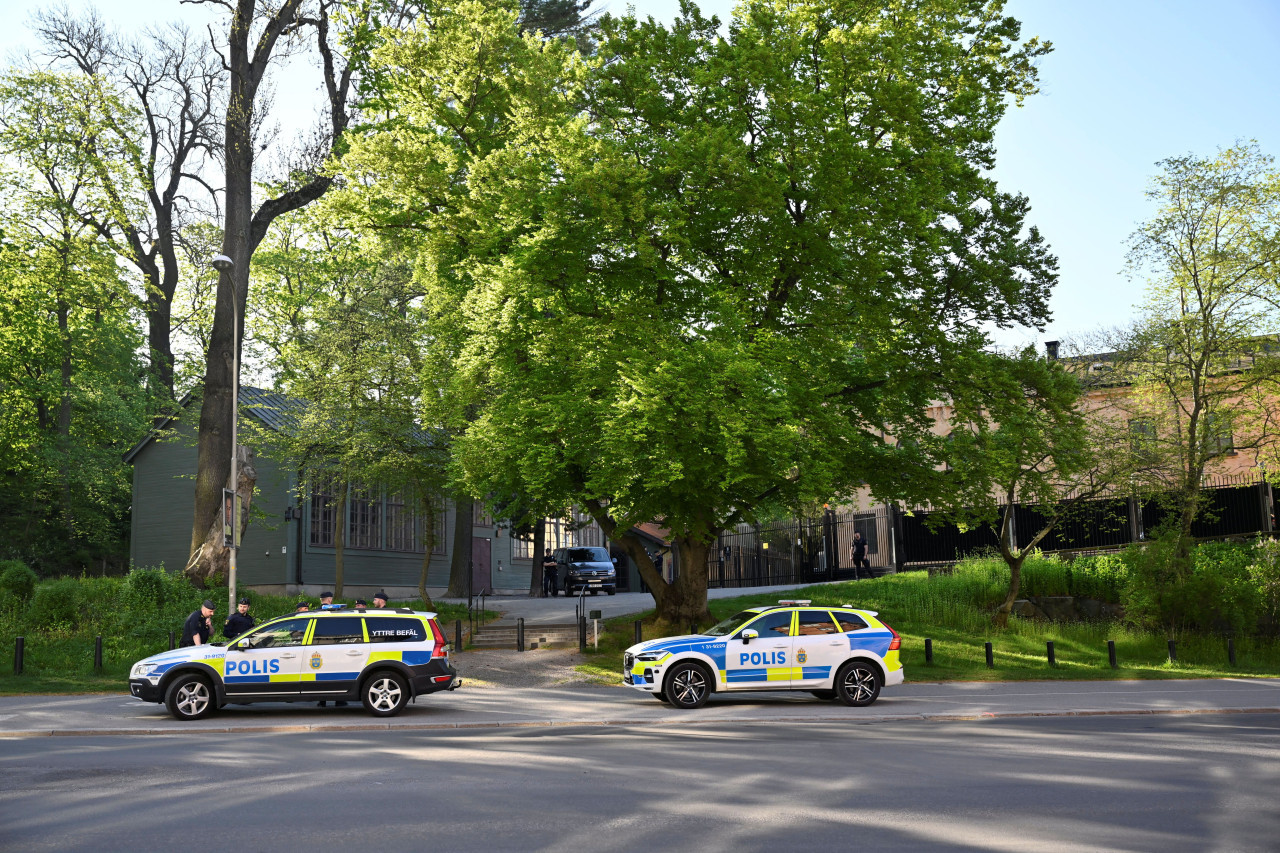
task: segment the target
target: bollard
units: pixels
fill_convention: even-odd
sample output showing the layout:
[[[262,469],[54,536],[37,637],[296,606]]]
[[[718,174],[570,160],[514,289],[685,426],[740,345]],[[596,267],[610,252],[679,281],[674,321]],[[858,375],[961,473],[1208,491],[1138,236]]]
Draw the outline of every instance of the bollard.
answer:
[[[458,618],[455,622],[455,650],[460,652],[463,648],[463,641],[462,620]]]
[[[932,665],[933,661],[933,655],[932,638],[926,638],[924,642],[925,644],[925,659],[926,665]]]
[[[985,642],[985,650],[986,664],[988,668],[994,668],[993,655],[993,648],[991,642]]]
[[[516,638],[517,651],[525,651],[525,619],[522,617],[517,620],[517,640]]]
[[[1168,640],[1168,648],[1169,662],[1173,663],[1177,663],[1176,644],[1174,640]]]
[[[102,636],[97,636],[95,640],[94,659],[94,667],[95,671],[101,671],[103,664],[102,641]]]
[[[1054,641],[1046,641],[1047,651],[1047,658],[1049,666],[1052,667],[1056,666],[1056,662]]]
[[[585,651],[586,645],[586,637],[587,633],[586,628],[586,619],[585,615],[580,615],[578,620],[579,638],[579,651]]]
[[[169,633],[169,650],[174,650],[175,646],[175,632],[171,631]]]
[[[698,633],[696,623],[690,623],[689,632],[690,636]]]
[[[16,637],[14,665],[14,674],[19,675],[23,673],[24,665],[25,638],[21,636]]]
[[[1237,666],[1237,661],[1233,638],[1228,638],[1227,643],[1227,647],[1229,664],[1233,667]]]
[[[1117,656],[1115,643],[1112,639],[1107,641],[1108,650],[1108,654],[1110,666],[1114,669],[1118,668]]]
[[[642,640],[642,620],[635,620],[634,625],[634,643],[639,644]]]

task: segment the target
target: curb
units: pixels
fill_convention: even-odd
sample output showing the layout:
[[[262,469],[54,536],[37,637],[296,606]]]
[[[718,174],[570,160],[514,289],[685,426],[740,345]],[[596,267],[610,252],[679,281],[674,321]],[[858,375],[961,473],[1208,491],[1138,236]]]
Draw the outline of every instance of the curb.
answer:
[[[541,720],[494,722],[434,723],[395,725],[386,723],[315,725],[208,727],[189,729],[85,729],[0,731],[0,738],[139,736],[171,736],[220,734],[307,733],[320,734],[334,732],[476,730],[524,728],[616,727],[771,723],[804,724],[826,723],[867,724],[912,721],[937,722],[961,722],[1027,718],[1069,718],[1111,716],[1173,716],[1280,713],[1280,706],[1245,708],[1155,709],[1015,712],[986,712],[978,714],[923,714],[883,715],[855,718],[846,716],[800,717],[796,716],[691,718],[585,720]]]

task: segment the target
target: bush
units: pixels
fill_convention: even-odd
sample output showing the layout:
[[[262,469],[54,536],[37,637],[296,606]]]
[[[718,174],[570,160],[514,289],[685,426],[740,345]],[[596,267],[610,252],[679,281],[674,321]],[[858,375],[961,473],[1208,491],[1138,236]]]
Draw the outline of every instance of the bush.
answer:
[[[6,591],[20,603],[27,603],[32,596],[39,579],[35,572],[20,560],[2,560],[0,564],[0,588]]]

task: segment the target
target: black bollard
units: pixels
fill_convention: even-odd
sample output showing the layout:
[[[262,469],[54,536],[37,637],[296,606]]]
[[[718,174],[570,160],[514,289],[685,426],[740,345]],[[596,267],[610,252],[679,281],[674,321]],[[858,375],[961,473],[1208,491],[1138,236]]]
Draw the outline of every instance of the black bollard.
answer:
[[[1115,642],[1112,640],[1107,640],[1109,662],[1112,669],[1118,668],[1117,656]]]
[[[15,648],[14,669],[14,674],[18,675],[22,674],[24,667],[25,638],[21,636],[16,638]]]
[[[926,665],[933,665],[933,653],[932,638],[926,638],[924,642],[925,654],[925,659]]]
[[[1177,663],[1176,644],[1174,640],[1168,640],[1168,649],[1169,661],[1172,663]]]
[[[525,651],[525,619],[522,617],[517,620],[517,636],[516,643],[517,651]]]
[[[994,668],[993,655],[993,648],[991,642],[985,642],[985,650],[986,664],[988,668]]]
[[[101,671],[103,664],[102,641],[102,636],[97,636],[95,640],[94,661],[94,667],[95,671]]]
[[[462,620],[458,618],[455,622],[455,650],[460,652],[463,648],[463,641]]]
[[[1227,647],[1229,664],[1233,667],[1237,666],[1237,661],[1233,638],[1228,638],[1227,643]]]
[[[642,640],[642,620],[635,620],[634,625],[634,643],[639,644]]]
[[[175,632],[171,631],[169,633],[169,650],[173,650],[175,647]]]
[[[697,634],[697,628],[696,623],[690,623],[689,633],[690,635]]]
[[[1054,641],[1046,641],[1047,651],[1047,658],[1049,666],[1052,667],[1056,666],[1055,650],[1054,645]]]

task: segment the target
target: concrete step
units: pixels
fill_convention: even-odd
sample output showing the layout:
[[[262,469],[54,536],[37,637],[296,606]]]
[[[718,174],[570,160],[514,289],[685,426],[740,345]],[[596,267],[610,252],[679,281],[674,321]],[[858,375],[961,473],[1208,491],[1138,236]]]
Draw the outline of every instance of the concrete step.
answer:
[[[527,647],[552,645],[556,644],[569,645],[578,643],[578,627],[572,623],[560,624],[526,625],[524,638]],[[513,625],[497,625],[480,628],[471,638],[470,645],[477,648],[514,648],[517,640],[517,627]]]

